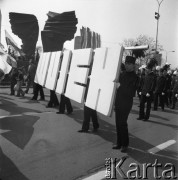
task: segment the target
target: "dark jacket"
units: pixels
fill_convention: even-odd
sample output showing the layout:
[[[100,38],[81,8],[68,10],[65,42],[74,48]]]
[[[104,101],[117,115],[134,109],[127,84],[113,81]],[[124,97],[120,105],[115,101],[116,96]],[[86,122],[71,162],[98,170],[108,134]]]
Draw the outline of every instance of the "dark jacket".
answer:
[[[141,76],[139,77],[138,90],[137,88],[138,92],[141,92],[143,87],[144,80],[145,76],[145,74],[141,74]]]
[[[166,76],[165,78],[162,74],[162,76],[158,76],[156,82],[155,93],[160,93],[164,92],[164,90],[166,82]]]
[[[178,93],[178,76],[177,76],[173,79],[172,84],[172,90],[174,93]]]
[[[166,81],[165,86],[163,91],[166,92],[170,90],[171,88],[171,84],[172,80],[171,75],[167,74],[166,77]]]
[[[156,81],[156,75],[152,72],[149,73],[145,76],[143,85],[142,90],[142,94],[145,95],[148,93],[151,95],[155,89]]]
[[[117,90],[115,102],[115,108],[117,109],[119,108],[125,110],[130,110],[132,106],[133,102],[133,98],[135,95],[136,90],[138,86],[138,83],[139,79],[135,72],[126,72],[126,71],[120,74],[120,76],[119,81],[120,85],[118,89]]]

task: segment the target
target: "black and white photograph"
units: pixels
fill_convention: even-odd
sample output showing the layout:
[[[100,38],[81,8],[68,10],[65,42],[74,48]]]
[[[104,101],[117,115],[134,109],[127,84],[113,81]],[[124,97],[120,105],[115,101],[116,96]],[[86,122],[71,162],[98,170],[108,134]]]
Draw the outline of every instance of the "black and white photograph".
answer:
[[[144,179],[154,180],[159,179],[178,179],[178,32],[178,0],[0,0],[0,180],[71,180]]]

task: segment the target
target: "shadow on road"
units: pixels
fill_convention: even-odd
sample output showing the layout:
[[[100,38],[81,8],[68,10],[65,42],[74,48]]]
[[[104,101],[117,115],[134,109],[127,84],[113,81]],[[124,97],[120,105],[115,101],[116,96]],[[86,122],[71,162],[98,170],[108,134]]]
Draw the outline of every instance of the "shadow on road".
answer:
[[[163,154],[163,151],[160,152],[162,152],[162,156],[159,152],[159,154],[151,154],[148,152],[147,151],[152,148],[153,148],[153,145],[148,143],[145,141],[131,134],[129,134],[130,140],[130,147],[128,151],[128,155],[136,161],[142,164],[145,163],[154,163],[157,158],[159,164],[160,162],[162,165],[162,167],[158,168],[164,170],[166,162],[167,163],[172,163],[175,167],[175,171],[177,174],[178,169],[177,156],[177,154],[178,153],[167,150],[166,153],[168,155]],[[116,141],[116,130],[115,126],[101,119],[99,119],[99,121],[100,127],[98,132],[93,134],[99,136],[105,140],[113,143],[113,145]],[[77,110],[72,116],[72,117],[74,120],[82,125],[83,121],[83,111],[81,110]],[[172,126],[173,128],[177,128],[178,127]],[[88,133],[89,135],[94,133]]]
[[[42,112],[34,109],[32,109],[20,107],[15,103],[12,102],[12,100],[14,100],[15,99],[7,98],[6,96],[6,100],[2,98],[1,99],[1,95],[0,97],[2,104],[0,104],[0,109],[4,110],[8,112],[10,112],[11,116],[13,114],[23,114],[25,112],[33,112],[31,111],[35,112],[40,113]],[[16,113],[11,113],[14,112]],[[10,101],[8,101],[9,99]]]
[[[26,175],[23,175],[12,161],[12,160],[5,155],[2,150],[0,146],[0,179],[3,180],[11,180],[9,179],[16,180],[30,180],[26,177],[24,176]]]
[[[8,117],[1,119],[0,120],[0,129],[5,130],[10,130],[7,132],[1,133],[2,136],[18,147],[22,149],[24,149],[27,143],[28,143],[32,136],[34,130],[33,126],[37,121],[39,118],[40,117],[30,116],[21,116],[17,117]]]

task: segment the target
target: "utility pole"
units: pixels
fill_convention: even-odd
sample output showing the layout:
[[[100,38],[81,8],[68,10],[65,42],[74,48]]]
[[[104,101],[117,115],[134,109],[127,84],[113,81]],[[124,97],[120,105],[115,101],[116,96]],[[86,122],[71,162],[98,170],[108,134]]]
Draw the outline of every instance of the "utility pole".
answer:
[[[163,1],[163,0],[160,1],[160,2],[157,0],[158,4],[158,12],[155,12],[155,19],[157,20],[157,24],[156,37],[156,48],[155,48],[157,52],[158,37],[158,31],[159,23],[160,13],[159,15],[160,6]]]

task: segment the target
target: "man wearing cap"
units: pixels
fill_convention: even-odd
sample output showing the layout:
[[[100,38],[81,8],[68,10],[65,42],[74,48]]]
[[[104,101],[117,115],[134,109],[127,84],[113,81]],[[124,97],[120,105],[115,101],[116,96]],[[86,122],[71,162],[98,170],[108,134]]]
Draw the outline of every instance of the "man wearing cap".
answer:
[[[178,93],[178,72],[176,71],[175,70],[173,74],[175,75],[175,76],[173,80],[172,81],[172,89],[171,87],[172,91],[172,104],[171,109],[175,109],[176,101],[177,103]]]
[[[157,61],[155,59],[151,59],[149,63],[147,65],[147,72],[144,81],[142,89],[141,87],[142,91],[140,92],[141,96],[140,104],[139,117],[138,116],[137,120],[142,120],[146,121],[148,120],[150,115],[151,105],[153,98],[153,91],[155,90],[156,82],[156,76],[153,71],[157,68],[156,67]],[[146,114],[144,111],[145,107],[145,103],[147,103],[146,112]]]
[[[128,116],[131,110],[133,103],[133,98],[135,95],[138,83],[138,77],[135,72],[135,63],[136,59],[134,57],[130,56],[126,56],[125,63],[125,70],[124,72],[120,74],[119,81],[120,85],[118,89],[117,90],[115,102],[115,116],[116,124],[117,138],[117,142],[116,146],[113,147],[113,149],[121,149],[121,152],[126,152],[129,144],[128,126],[127,123]]]

